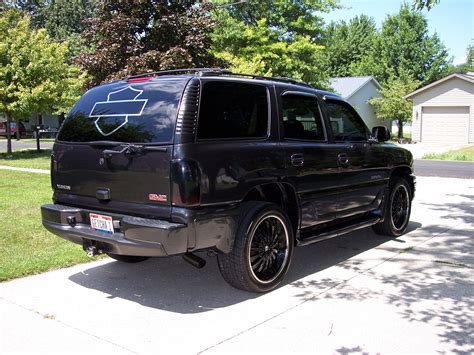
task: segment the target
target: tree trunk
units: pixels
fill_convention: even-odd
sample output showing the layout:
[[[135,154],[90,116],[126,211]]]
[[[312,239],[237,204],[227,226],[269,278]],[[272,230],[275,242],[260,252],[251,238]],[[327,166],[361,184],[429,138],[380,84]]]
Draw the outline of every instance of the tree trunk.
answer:
[[[397,123],[398,127],[398,138],[401,139],[403,138],[403,121],[399,119]]]
[[[17,118],[15,118],[16,128],[16,139],[19,140],[20,140],[21,136],[20,127],[20,120]]]
[[[6,115],[6,119],[7,117],[6,125],[7,143],[7,157],[12,157],[12,151],[11,132],[10,128],[11,118],[9,114],[7,112]]]

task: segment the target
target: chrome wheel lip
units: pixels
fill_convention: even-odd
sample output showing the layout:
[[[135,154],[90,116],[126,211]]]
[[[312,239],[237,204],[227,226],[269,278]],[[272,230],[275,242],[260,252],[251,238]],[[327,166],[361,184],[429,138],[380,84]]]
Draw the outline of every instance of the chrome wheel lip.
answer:
[[[257,281],[262,284],[269,284],[275,281],[283,272],[288,262],[289,255],[290,251],[290,244],[288,229],[283,219],[275,214],[270,214],[262,217],[253,227],[249,232],[251,233],[247,247],[247,262],[249,270],[253,278]],[[259,278],[253,270],[251,261],[250,252],[255,234],[261,224],[266,220],[271,218],[274,218],[278,220],[282,227],[284,231],[286,244],[285,255],[282,263],[280,268],[276,274],[272,278],[268,280],[263,280]]]
[[[392,194],[391,200],[390,213],[390,219],[393,229],[398,232],[402,230],[406,227],[409,218],[410,212],[410,195],[406,186],[401,184],[396,187]],[[404,216],[401,224],[397,222],[400,226],[395,225],[394,216],[393,217],[394,211],[394,202],[396,195],[401,189],[404,196],[404,201],[400,202],[404,204],[401,206]]]

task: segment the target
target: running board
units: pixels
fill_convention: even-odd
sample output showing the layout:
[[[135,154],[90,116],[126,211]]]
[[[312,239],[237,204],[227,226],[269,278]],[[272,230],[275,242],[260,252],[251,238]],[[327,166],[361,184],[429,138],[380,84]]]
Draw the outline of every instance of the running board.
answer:
[[[360,229],[368,227],[377,223],[381,221],[381,217],[371,217],[373,218],[363,220],[358,222],[337,227],[330,230],[320,231],[316,230],[311,232],[303,232],[297,240],[297,246],[302,246],[325,240],[354,231]]]

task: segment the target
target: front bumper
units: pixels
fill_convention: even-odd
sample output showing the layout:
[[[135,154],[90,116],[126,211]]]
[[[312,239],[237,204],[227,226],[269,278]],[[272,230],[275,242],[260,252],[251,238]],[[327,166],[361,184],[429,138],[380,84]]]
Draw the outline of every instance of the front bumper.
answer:
[[[125,255],[157,257],[173,255],[185,253],[188,248],[188,236],[189,230],[188,225],[160,220],[143,218],[106,212],[94,211],[57,204],[46,204],[41,207],[42,215],[42,220],[44,227],[54,234],[78,244],[94,242],[105,252],[114,254]],[[113,217],[114,234],[107,233],[94,230],[90,227],[89,213],[96,213],[103,214]]]

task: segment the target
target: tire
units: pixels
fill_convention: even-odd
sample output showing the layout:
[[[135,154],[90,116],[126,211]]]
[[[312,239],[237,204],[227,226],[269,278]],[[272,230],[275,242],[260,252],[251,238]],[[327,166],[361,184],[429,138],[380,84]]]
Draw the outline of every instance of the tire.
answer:
[[[395,237],[402,235],[406,230],[410,219],[412,196],[411,189],[406,179],[401,177],[395,177],[390,185],[389,199],[385,208],[383,222],[376,224],[372,227],[377,234]]]
[[[232,286],[242,290],[261,293],[275,289],[281,282],[289,267],[293,250],[294,239],[291,223],[286,213],[276,205],[262,202],[247,202],[242,205],[240,224],[235,239],[232,251],[228,254],[218,254],[218,265],[223,278]]]
[[[108,256],[118,261],[128,263],[136,263],[144,261],[150,258],[149,257],[139,256],[120,255],[116,254],[107,253]]]

